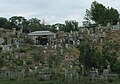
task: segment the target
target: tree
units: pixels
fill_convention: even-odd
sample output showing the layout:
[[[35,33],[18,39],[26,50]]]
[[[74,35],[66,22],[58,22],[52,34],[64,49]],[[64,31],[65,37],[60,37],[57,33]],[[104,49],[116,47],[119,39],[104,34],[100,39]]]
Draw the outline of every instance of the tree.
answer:
[[[0,26],[1,28],[5,28],[5,25],[7,21],[7,19],[3,17],[0,17]]]
[[[116,62],[113,67],[113,71],[117,73],[119,76],[120,79],[120,61],[116,61]]]
[[[78,30],[78,22],[77,22],[73,20],[68,21],[70,20],[66,20],[65,22],[65,26],[64,29],[65,27],[64,31],[66,32],[70,32],[71,30],[74,31]]]
[[[87,22],[87,23],[91,24],[91,17],[92,19],[91,12],[87,9],[86,8],[86,13],[84,18]]]
[[[7,29],[12,29],[12,26],[10,22],[8,20],[6,23],[5,21],[5,25],[4,28]]]
[[[58,28],[56,29],[60,31],[65,31],[65,24],[57,23],[54,25]]]
[[[42,21],[37,18],[32,18],[27,21],[29,21],[29,25],[28,26],[30,31],[37,31],[42,30],[42,27],[40,22]]]
[[[100,66],[102,59],[100,52],[99,53],[98,49],[95,48],[93,44],[86,42],[88,43],[82,43],[79,48],[80,52],[80,59],[79,59],[81,63],[86,67],[84,68],[91,69],[89,68],[94,67],[98,68]]]
[[[52,24],[48,30],[50,30],[52,32],[57,32],[57,28],[55,24],[53,24],[53,26]]]
[[[116,9],[112,8],[108,8],[110,7],[106,8],[103,4],[101,4],[96,1],[94,1],[93,3],[92,1],[91,8],[88,10],[87,8],[86,13],[84,20],[85,19],[88,21],[92,20],[93,21],[97,24],[100,24],[105,25],[109,22],[115,20],[119,18],[119,13]]]
[[[102,50],[103,59],[103,63],[104,67],[108,67],[106,66],[108,65],[106,61],[108,61],[110,64],[112,70],[114,64],[116,63],[118,55],[117,53],[119,49],[119,44],[118,43],[114,41],[110,41],[110,42],[104,44]]]
[[[24,17],[20,16],[11,16],[13,17],[9,18],[9,20],[11,23],[13,28],[16,28],[18,30],[24,27],[24,25],[23,25],[26,21],[26,19]]]

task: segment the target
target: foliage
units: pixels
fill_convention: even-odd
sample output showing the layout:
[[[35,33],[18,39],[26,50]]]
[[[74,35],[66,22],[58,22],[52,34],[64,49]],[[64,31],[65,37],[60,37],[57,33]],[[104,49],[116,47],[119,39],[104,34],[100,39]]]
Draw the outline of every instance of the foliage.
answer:
[[[116,61],[116,62],[113,66],[113,71],[119,75],[120,78],[120,61]]]
[[[3,17],[0,17],[0,27],[3,28],[4,28],[6,23],[7,23],[7,19]]]
[[[118,54],[117,55],[119,48],[119,47],[118,43],[114,41],[111,41],[103,45],[102,49],[100,50],[94,46],[95,45],[89,42],[81,43],[81,45],[79,47],[80,52],[80,56],[79,58],[81,65],[82,63],[84,67],[88,69],[90,69],[92,67],[99,68],[97,69],[107,68],[109,64],[112,71],[114,67],[113,67],[117,60]]]
[[[107,66],[108,63],[110,63],[111,67],[112,69],[112,67],[115,63],[117,60],[118,55],[117,54],[119,48],[119,44],[118,43],[114,41],[111,41],[103,45],[102,53],[103,57],[103,65],[106,66]]]
[[[41,27],[40,20],[36,18],[32,18],[28,20],[29,24],[28,25],[29,30],[32,31],[37,31],[35,30],[39,31],[37,30],[42,30]]]
[[[101,4],[96,1],[94,1],[93,3],[92,1],[91,8],[88,10],[87,8],[86,12],[85,19],[90,22],[92,20],[93,22],[94,20],[96,24],[100,24],[105,25],[109,22],[115,20],[117,20],[119,17],[119,12],[115,9],[111,7],[110,9],[109,7],[107,8],[102,4]]]
[[[78,30],[78,22],[71,20],[70,21],[66,20],[65,23],[64,31],[66,32],[70,32],[71,30],[74,31]]]
[[[24,17],[20,16],[11,16],[13,17],[9,18],[9,20],[13,28],[16,28],[18,30],[25,27],[24,26],[23,24],[27,21],[26,20]]]
[[[34,44],[34,41],[29,37],[24,37],[24,43],[27,44]]]
[[[78,29],[78,22],[77,22],[74,20],[66,20],[64,24],[58,23],[50,25],[46,24],[43,22],[41,22],[41,20],[37,18],[33,18],[27,19],[25,17],[21,16],[14,16],[10,17],[7,21],[7,19],[3,17],[0,17],[0,27],[7,29],[17,28],[15,29],[18,30],[23,29],[21,30],[25,33],[28,33],[33,31],[37,31],[48,30],[52,32],[57,32],[58,30],[66,32],[70,32],[72,30],[73,31],[77,31]]]
[[[81,44],[79,48],[80,50],[80,62],[87,68],[96,67],[100,66],[100,65],[102,58],[101,54],[100,53],[92,44],[88,43],[85,43]]]

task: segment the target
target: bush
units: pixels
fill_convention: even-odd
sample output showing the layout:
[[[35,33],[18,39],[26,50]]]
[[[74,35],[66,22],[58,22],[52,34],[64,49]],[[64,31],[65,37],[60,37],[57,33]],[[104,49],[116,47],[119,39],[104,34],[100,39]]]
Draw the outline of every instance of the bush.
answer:
[[[120,77],[120,61],[116,61],[116,62],[113,66],[113,71],[119,75],[119,79]]]

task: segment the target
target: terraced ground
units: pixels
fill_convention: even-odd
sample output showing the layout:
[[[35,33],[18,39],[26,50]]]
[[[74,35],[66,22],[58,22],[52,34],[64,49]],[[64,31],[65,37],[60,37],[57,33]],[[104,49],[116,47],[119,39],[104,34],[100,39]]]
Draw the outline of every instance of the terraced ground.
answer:
[[[58,80],[44,81],[39,81],[34,78],[29,78],[21,79],[17,79],[13,78],[15,79],[11,78],[12,79],[8,78],[0,78],[0,84],[120,84],[120,80],[118,79],[112,78],[114,79],[108,79],[108,81],[103,80],[95,81],[91,81],[87,79],[81,80],[77,81],[79,80],[75,81],[77,80],[64,81],[60,79]]]

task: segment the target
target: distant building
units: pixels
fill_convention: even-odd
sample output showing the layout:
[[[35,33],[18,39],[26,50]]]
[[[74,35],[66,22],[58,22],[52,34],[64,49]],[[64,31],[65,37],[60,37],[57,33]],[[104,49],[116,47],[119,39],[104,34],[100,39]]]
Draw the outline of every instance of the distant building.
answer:
[[[120,30],[120,19],[116,20],[111,22],[112,26],[112,29],[110,30]]]
[[[35,45],[45,45],[50,44],[51,45],[53,41],[53,40],[56,36],[56,34],[52,32],[48,31],[35,31],[28,34],[28,36],[30,36],[33,40]]]

